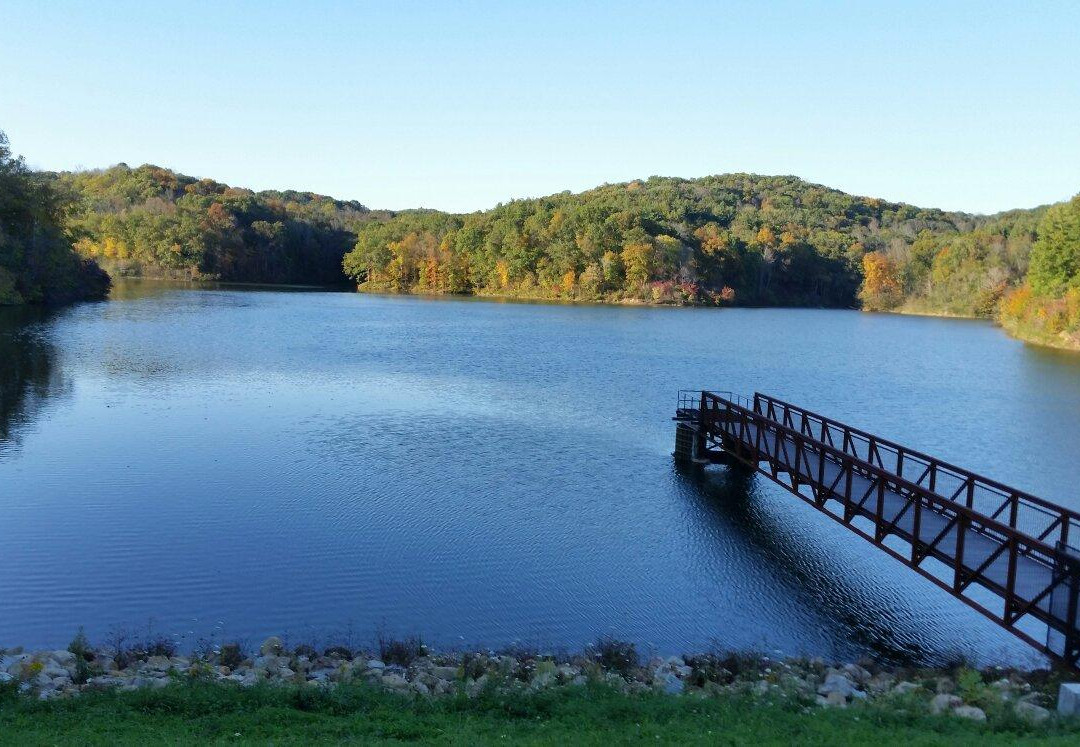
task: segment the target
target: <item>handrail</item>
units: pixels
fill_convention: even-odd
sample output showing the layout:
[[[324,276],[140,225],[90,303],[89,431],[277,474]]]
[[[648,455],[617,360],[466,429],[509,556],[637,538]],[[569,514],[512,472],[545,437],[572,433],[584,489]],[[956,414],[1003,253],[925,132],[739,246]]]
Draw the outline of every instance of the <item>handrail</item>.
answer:
[[[1059,558],[1062,554],[1061,550],[1023,532],[1017,528],[1003,524],[964,505],[940,496],[924,487],[911,482],[880,467],[776,421],[759,412],[744,407],[711,392],[702,392],[702,399],[712,400],[729,409],[734,409],[758,421],[762,421],[769,427],[805,442],[809,442],[823,453],[828,453],[850,463],[864,471],[917,495],[931,503],[956,512],[1008,537],[1013,537],[1022,542],[1030,549],[1039,550],[1051,560]],[[708,410],[702,410],[703,421]]]
[[[1045,529],[1043,539],[1061,522],[1061,541],[1068,546],[1076,548],[1069,544],[1069,525],[1074,525],[1080,534],[1080,512],[1056,504],[924,453],[793,404],[772,396],[755,392],[753,409],[768,418],[769,412],[762,412],[757,403],[764,401],[806,418],[816,420],[826,427],[835,428],[845,433],[857,436],[876,449],[883,447],[896,455],[900,469],[904,459],[910,459],[931,469],[945,473],[964,484],[961,488],[967,487],[969,496],[973,496],[976,485],[995,494],[1006,502],[997,509],[994,515],[1000,514],[1009,503],[1014,501],[1050,517],[1055,517],[1055,522]],[[1010,512],[1010,523],[1019,520],[1015,509]]]
[[[1075,512],[1040,499],[1024,502],[1028,495],[921,453],[771,397],[756,393],[753,402],[714,391],[682,391],[675,420],[695,426],[691,432],[699,462],[732,464],[732,458],[765,475],[1040,650],[1080,670],[1080,553],[1065,543]],[[996,610],[966,590],[974,584],[1004,600],[1004,607]],[[1048,633],[1044,644],[1019,625],[1023,619],[1045,622]],[[901,551],[886,541],[893,536],[910,544],[910,551]],[[928,557],[941,562],[951,578],[943,576],[940,568],[923,566]],[[934,490],[943,484],[960,486],[951,495]],[[1037,536],[1027,528],[1054,520]],[[842,504],[842,513],[826,506],[832,499]],[[995,510],[1001,496],[998,487],[1007,491],[1007,499]],[[866,527],[857,517],[868,520],[873,530]]]

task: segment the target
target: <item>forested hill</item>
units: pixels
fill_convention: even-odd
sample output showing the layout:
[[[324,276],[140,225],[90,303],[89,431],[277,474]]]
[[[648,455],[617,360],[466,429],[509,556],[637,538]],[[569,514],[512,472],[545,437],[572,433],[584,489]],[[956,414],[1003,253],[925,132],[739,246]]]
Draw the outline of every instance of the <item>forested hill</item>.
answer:
[[[198,179],[150,164],[132,168],[122,164],[103,170],[51,174],[56,186],[71,199],[70,229],[77,237],[76,247],[85,256],[96,259],[114,275],[134,275],[258,282],[331,284],[342,282],[341,257],[354,246],[358,225],[386,213],[374,213],[359,202],[338,200],[307,192],[254,191],[229,186],[210,179]]]
[[[683,303],[856,307],[862,302],[879,309],[907,304],[956,313],[977,314],[993,309],[1004,292],[1022,278],[1040,211],[1020,211],[989,217],[929,209],[851,195],[792,177],[732,174],[695,179],[659,178],[603,186],[579,194],[563,193],[536,199],[516,200],[487,211],[460,216],[431,211],[408,211],[361,228],[356,247],[345,259],[346,272],[365,288],[428,293],[470,293],[570,299]],[[862,286],[865,274],[885,275],[883,288]]]
[[[104,298],[110,286],[109,277],[92,261],[79,257],[73,249],[71,240],[64,223],[64,202],[45,178],[29,170],[22,159],[12,156],[5,133],[0,132],[0,306],[26,304],[58,304],[72,301]]]

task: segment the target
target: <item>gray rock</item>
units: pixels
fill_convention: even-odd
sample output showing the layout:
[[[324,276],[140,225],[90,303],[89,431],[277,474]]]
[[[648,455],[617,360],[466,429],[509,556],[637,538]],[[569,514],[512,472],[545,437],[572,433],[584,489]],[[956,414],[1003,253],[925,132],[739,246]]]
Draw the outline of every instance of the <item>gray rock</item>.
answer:
[[[65,650],[56,650],[48,653],[48,658],[60,665],[62,667],[74,667],[76,663],[76,656],[72,652]]]
[[[953,708],[952,712],[955,716],[981,722],[986,722],[986,717],[985,712],[981,709],[977,707],[968,705],[961,705]]]
[[[388,674],[381,677],[381,684],[386,688],[397,691],[408,690],[410,686],[409,682],[403,677],[396,674]]]
[[[283,644],[280,638],[276,636],[271,636],[264,641],[260,647],[260,654],[264,656],[280,656],[283,652]]]
[[[1050,714],[1049,710],[1029,702],[1018,702],[1015,707],[1015,713],[1021,718],[1031,723],[1041,723],[1045,721],[1049,718]]]
[[[480,677],[470,682],[466,686],[466,692],[469,697],[476,697],[486,687],[488,680],[488,676],[485,674]]]
[[[1064,716],[1080,716],[1080,683],[1065,683],[1060,686],[1057,708],[1058,713]]]
[[[268,673],[274,673],[282,666],[287,664],[288,660],[279,660],[279,657],[271,654],[257,657],[254,661],[254,666],[256,670],[262,670]]]
[[[448,681],[439,679],[441,680],[436,680],[433,690],[434,694],[438,696],[447,694],[453,692],[454,688],[454,685]]]
[[[372,659],[367,661],[366,666],[368,670],[374,670],[381,671],[385,669],[386,665],[380,660],[376,659]]]
[[[453,681],[457,679],[459,670],[458,667],[446,666],[436,666],[431,668],[430,674],[436,678],[449,681]]]
[[[0,684],[5,684],[10,682],[15,679],[13,675],[7,672],[0,672]]]
[[[166,672],[173,666],[172,663],[168,657],[160,656],[151,656],[146,661],[143,668],[147,670],[161,672]]]
[[[50,659],[45,661],[39,676],[51,678],[67,678],[71,676],[67,668],[61,666],[54,661]]]
[[[885,673],[875,675],[865,682],[867,690],[877,693],[887,692],[893,685],[895,678],[893,675]]]
[[[422,682],[418,681],[411,682],[411,685],[413,690],[422,695],[429,695],[431,691],[429,687]]]
[[[870,672],[857,664],[847,664],[842,668],[843,673],[856,683],[863,684],[867,683],[871,678]]]
[[[664,692],[670,694],[677,694],[683,692],[683,683],[674,673],[670,672],[663,672],[658,675],[657,682],[658,687]]]
[[[908,681],[904,681],[899,683],[892,688],[892,692],[900,695],[907,694],[920,689],[921,685]]]
[[[24,654],[3,657],[0,669],[17,677],[21,676],[24,666],[32,662],[32,656]]]
[[[939,693],[930,701],[930,711],[934,714],[940,714],[950,709],[963,705],[962,699],[958,696],[947,693]]]
[[[835,671],[831,671],[826,677],[822,685],[818,688],[817,692],[827,698],[831,693],[835,692],[839,693],[846,698],[856,689],[854,684],[845,674]]]
[[[825,705],[833,707],[846,707],[847,700],[844,694],[838,691],[834,690],[829,692],[824,696],[825,700]]]

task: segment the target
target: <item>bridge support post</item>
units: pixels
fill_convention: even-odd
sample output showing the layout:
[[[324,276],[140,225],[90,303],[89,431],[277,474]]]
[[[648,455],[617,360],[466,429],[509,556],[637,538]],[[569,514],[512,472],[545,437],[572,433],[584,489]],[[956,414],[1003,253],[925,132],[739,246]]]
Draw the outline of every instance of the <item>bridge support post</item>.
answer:
[[[701,464],[707,461],[704,457],[704,439],[699,429],[686,423],[679,423],[676,428],[676,435],[674,456],[677,461],[684,463]]]

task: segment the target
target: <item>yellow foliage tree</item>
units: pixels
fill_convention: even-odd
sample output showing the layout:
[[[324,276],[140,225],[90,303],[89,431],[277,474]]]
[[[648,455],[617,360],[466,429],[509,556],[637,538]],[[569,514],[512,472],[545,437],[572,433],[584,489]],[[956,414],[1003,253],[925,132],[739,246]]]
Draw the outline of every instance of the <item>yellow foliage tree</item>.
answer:
[[[625,245],[621,253],[622,262],[625,268],[626,287],[634,289],[642,289],[651,277],[653,248],[651,244],[643,242],[633,242]]]
[[[563,294],[569,296],[573,296],[577,282],[577,276],[574,270],[569,270],[562,276],[560,284],[560,289]]]
[[[505,260],[501,259],[496,262],[495,267],[498,285],[501,290],[507,290],[510,286],[510,270],[508,262]]]
[[[862,262],[864,279],[859,295],[865,308],[869,310],[884,310],[894,308],[900,304],[903,297],[898,267],[894,261],[882,252],[869,252],[863,256]]]

